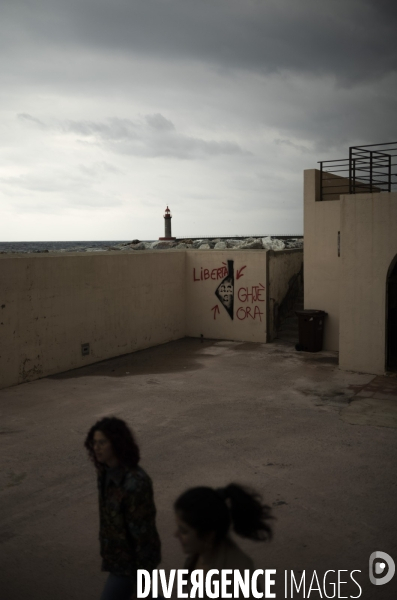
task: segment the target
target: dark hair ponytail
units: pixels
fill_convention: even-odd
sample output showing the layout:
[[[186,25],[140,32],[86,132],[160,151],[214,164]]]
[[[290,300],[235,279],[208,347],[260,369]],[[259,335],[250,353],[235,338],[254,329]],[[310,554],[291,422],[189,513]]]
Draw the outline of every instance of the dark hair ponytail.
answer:
[[[263,503],[260,495],[253,491],[233,483],[217,491],[223,497],[230,508],[231,519],[234,531],[239,535],[257,541],[262,541],[272,538],[272,530],[267,521],[274,518],[271,515],[271,508]]]
[[[211,532],[215,533],[217,542],[223,540],[227,535],[231,525],[234,531],[239,535],[253,540],[260,541],[272,538],[272,531],[267,521],[272,519],[270,507],[263,504],[260,495],[253,491],[233,483],[224,488],[214,489],[207,487],[199,487],[190,489],[183,493],[176,501],[174,505],[175,510],[181,513],[181,518],[190,526],[197,531],[198,535],[204,535]]]

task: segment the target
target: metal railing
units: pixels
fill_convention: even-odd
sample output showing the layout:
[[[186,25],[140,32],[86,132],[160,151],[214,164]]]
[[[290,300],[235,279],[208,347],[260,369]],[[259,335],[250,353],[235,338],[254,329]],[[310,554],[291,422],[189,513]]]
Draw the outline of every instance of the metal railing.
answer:
[[[325,161],[319,161],[320,167],[320,200],[336,199],[342,194],[370,193],[375,192],[389,192],[397,190],[397,142],[358,146],[349,147],[349,158]]]

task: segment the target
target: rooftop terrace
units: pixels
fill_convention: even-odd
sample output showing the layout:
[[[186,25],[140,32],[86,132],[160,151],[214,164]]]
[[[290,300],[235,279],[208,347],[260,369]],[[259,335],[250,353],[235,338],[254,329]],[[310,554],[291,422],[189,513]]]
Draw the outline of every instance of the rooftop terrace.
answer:
[[[153,478],[158,514],[158,524],[163,543],[163,568],[181,568],[184,558],[174,537],[173,500],[187,487],[203,484],[218,486],[235,480],[259,489],[276,514],[274,541],[269,544],[240,543],[256,560],[257,568],[277,568],[281,586],[284,569],[324,571],[328,569],[361,569],[357,579],[364,590],[364,599],[396,599],[395,579],[380,590],[368,584],[368,555],[378,549],[396,556],[396,482],[395,478],[397,379],[339,371],[336,353],[324,352],[313,354],[296,352],[287,337],[270,344],[184,339],[0,391],[2,466],[0,474],[0,587],[4,599],[55,600],[97,600],[105,577],[99,570],[97,494],[94,472],[82,446],[88,428],[100,417],[115,414],[130,423],[141,445],[142,465]],[[284,597],[280,586],[277,597]],[[357,595],[356,585],[350,593]]]
[[[320,161],[320,200],[333,200],[335,195],[346,194],[353,194],[379,192],[388,192],[397,191],[397,141],[388,143],[383,143],[349,147],[349,158]]]

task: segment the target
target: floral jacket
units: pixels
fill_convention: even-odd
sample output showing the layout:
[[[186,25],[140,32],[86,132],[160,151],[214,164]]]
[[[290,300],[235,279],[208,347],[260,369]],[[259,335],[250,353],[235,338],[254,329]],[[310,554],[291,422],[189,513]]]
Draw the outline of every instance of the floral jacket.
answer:
[[[134,469],[126,468],[121,466],[114,469],[106,469],[98,473],[100,531],[99,536],[102,561],[102,571],[108,571],[120,575],[135,575],[137,569],[145,569],[150,571],[158,566],[161,560],[161,545],[155,522],[156,510],[154,503],[152,483],[150,478],[143,469],[138,466]]]

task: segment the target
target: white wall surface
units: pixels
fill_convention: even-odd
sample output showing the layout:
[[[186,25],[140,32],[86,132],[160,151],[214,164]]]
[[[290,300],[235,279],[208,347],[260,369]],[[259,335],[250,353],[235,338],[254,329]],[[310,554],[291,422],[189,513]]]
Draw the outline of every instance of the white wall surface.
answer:
[[[118,253],[106,254],[30,255],[16,256],[4,255],[0,257],[0,336],[0,387],[5,387],[85,365],[94,362],[177,339],[185,335],[185,253],[145,251],[127,255]],[[90,343],[90,355],[83,358],[80,346],[85,343]]]
[[[340,231],[340,201],[336,199],[324,201],[316,201],[319,197],[319,180],[320,172],[316,170],[306,170],[304,174],[304,309],[310,309],[323,310],[328,313],[325,321],[323,350],[339,351],[339,293],[340,271],[340,257],[338,257],[338,231]]]
[[[384,374],[386,363],[386,284],[388,269],[397,253],[397,193],[362,194],[341,197],[341,275],[340,298],[340,368],[377,374]]]

